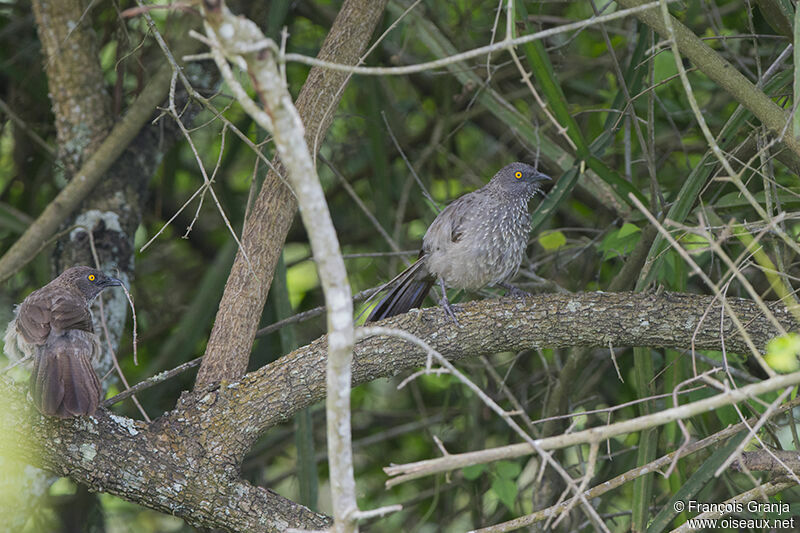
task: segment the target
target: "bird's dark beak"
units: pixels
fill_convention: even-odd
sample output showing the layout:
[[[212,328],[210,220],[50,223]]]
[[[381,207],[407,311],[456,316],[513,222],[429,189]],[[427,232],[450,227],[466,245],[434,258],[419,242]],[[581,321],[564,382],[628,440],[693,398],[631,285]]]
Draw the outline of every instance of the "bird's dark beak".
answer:
[[[539,181],[552,181],[552,178],[547,175],[542,173],[538,173],[537,177],[536,175],[536,180]]]
[[[106,276],[106,279],[102,282],[102,286],[103,288],[115,286],[121,286],[123,285],[122,281],[116,278],[108,276]]]

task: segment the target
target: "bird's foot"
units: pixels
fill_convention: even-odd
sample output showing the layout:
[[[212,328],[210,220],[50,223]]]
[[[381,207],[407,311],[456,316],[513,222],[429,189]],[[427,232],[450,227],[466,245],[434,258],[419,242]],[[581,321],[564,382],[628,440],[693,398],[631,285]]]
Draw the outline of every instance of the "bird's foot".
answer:
[[[532,296],[532,294],[517,287],[513,285],[506,283],[502,282],[497,284],[507,290],[506,295],[513,298],[518,298],[526,299]]]
[[[445,284],[443,279],[439,278],[438,282],[442,292],[442,297],[440,301],[440,304],[444,310],[446,315],[451,318],[457,327],[461,327],[455,315],[454,310],[449,301],[447,297]]]
[[[440,305],[441,305],[446,315],[451,318],[455,325],[460,328],[461,327],[459,322],[455,315],[455,311],[452,306],[449,302],[446,296],[440,301]]]

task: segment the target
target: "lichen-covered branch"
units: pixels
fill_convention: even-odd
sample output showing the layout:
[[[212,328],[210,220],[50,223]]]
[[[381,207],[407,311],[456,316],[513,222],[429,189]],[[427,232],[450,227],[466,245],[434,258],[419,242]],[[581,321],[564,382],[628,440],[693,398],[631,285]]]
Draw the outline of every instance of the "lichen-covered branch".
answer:
[[[55,118],[59,160],[70,176],[95,152],[113,123],[110,97],[106,87],[100,61],[99,49],[94,30],[91,25],[91,16],[87,16],[89,2],[85,0],[63,0],[59,1],[33,0],[32,5],[36,19],[38,35],[42,45],[45,58],[44,64],[50,89],[49,93]]]
[[[84,418],[61,423],[40,417],[25,398],[25,388],[0,379],[0,430],[13,438],[0,439],[0,455],[13,454],[95,488],[109,492],[138,503],[187,518],[193,525],[250,531],[279,531],[287,527],[320,528],[331,524],[329,520],[272,493],[243,483],[238,477],[238,466],[254,441],[265,429],[290,419],[299,410],[324,398],[326,387],[325,364],[327,345],[325,336],[232,383],[184,395],[173,410],[147,426],[101,410],[95,420]],[[721,349],[723,337],[727,351],[741,352],[748,350],[729,318],[720,321],[721,305],[710,296],[683,294],[586,293],[573,295],[547,294],[521,300],[501,299],[473,302],[457,306],[461,328],[456,328],[438,307],[386,319],[380,325],[401,328],[422,339],[451,361],[488,353],[544,347],[591,346],[643,346],[688,349],[693,343],[697,349]],[[354,385],[397,374],[425,363],[425,353],[404,341],[392,338],[370,338],[356,343],[354,350],[353,381]],[[752,301],[732,298],[727,303],[740,318],[753,342],[761,348],[775,335],[775,329]],[[781,304],[775,304],[772,311],[785,328],[794,328],[792,316]]]
[[[192,525],[241,532],[283,532],[289,525],[311,529],[320,529],[330,524],[330,520],[286,499],[267,489],[254,486],[235,477],[236,469],[226,459],[225,450],[206,446],[203,434],[208,426],[192,424],[197,420],[191,416],[181,421],[163,420],[147,425],[100,410],[95,416],[61,420],[41,416],[25,398],[24,387],[14,386],[0,380],[0,396],[3,400],[0,422],[4,437],[0,442],[0,456],[17,458],[82,483],[94,490],[113,494],[147,507],[180,517]]]
[[[430,308],[383,320],[380,325],[404,330],[422,339],[448,359],[455,360],[491,353],[539,348],[643,346],[689,350],[692,345],[699,350],[719,350],[723,348],[731,352],[746,353],[748,348],[729,317],[720,320],[722,309],[718,301],[709,295],[675,294],[599,293],[547,294],[521,299],[493,299],[456,306],[461,328],[455,327],[439,308]],[[215,396],[213,416],[220,440],[235,432],[238,440],[233,446],[242,446],[236,455],[241,456],[264,430],[278,423],[289,421],[295,412],[325,398],[327,336],[324,336],[247,375],[234,386],[205,390]],[[353,385],[396,374],[426,363],[426,353],[404,341],[392,338],[369,338],[356,343],[354,348]],[[753,342],[761,349],[777,332],[753,301],[729,297],[728,304],[745,326]],[[775,304],[772,312],[786,328],[795,329],[792,315],[780,304]],[[187,407],[178,405],[178,413]]]

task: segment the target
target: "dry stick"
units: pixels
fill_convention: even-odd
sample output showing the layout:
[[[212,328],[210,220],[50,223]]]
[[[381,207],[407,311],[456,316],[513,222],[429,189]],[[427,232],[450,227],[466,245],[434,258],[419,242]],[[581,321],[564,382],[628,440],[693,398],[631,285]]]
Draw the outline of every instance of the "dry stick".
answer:
[[[178,78],[189,94],[203,103],[217,115],[221,115],[207,100],[194,90],[189,81],[184,74],[182,68],[178,64],[150,15],[148,10],[144,10],[143,15],[150,31],[167,59],[172,71],[169,88],[169,104],[168,113],[173,117],[190,146],[197,162],[204,180],[204,185],[192,197],[201,192],[204,194],[206,189],[209,189],[219,212],[224,222],[237,244],[238,248],[253,273],[249,259],[235,231],[229,221],[212,187],[200,157],[192,140],[177,111],[175,104],[175,94],[176,82]],[[252,142],[228,121],[222,117],[225,125],[233,128],[239,137],[245,139],[248,145],[252,147]],[[254,148],[254,152],[266,161],[260,151]],[[141,0],[137,0],[137,4],[142,8],[146,7]],[[164,225],[156,236],[162,232],[168,224]],[[190,30],[189,35],[193,34],[195,30]],[[152,239],[142,249],[149,245]],[[177,216],[177,212],[170,220]],[[220,149],[220,160],[222,154]]]
[[[125,294],[130,306],[132,314],[132,344],[133,360],[135,365],[138,366],[138,352],[137,348],[138,344],[137,325],[137,321],[135,308],[132,297],[130,293],[125,285],[121,285],[122,290]]]
[[[495,9],[496,13],[492,28],[490,40],[490,44],[494,44],[498,27],[499,27],[500,16],[504,0],[498,0],[498,4]],[[491,67],[491,54],[487,54],[486,59],[486,79],[488,83],[492,79],[493,75]]]
[[[169,79],[169,69],[161,68],[147,85],[122,119],[116,125],[90,158],[48,205],[37,219],[0,259],[0,282],[5,280],[34,257],[40,248],[40,244],[56,231],[58,227],[78,206],[100,181],[105,173],[121,154],[151,116],[151,110],[155,108],[162,99]]]
[[[508,0],[507,7],[506,36],[505,42],[508,43],[506,50],[511,56],[515,65],[521,76],[521,80],[524,82],[542,111],[550,122],[553,124],[558,134],[564,138],[574,152],[578,148],[567,132],[567,127],[560,124],[556,118],[551,113],[547,104],[542,98],[531,82],[532,73],[526,71],[518,57],[514,45],[510,43],[514,40],[512,34],[514,19],[514,13],[513,0]]]
[[[302,322],[320,315],[326,312],[326,306],[321,306],[302,312],[296,314],[269,325],[261,329],[256,332],[256,337],[261,337],[269,334],[291,324]],[[366,289],[358,293],[351,298],[354,303],[370,297],[380,291],[383,286],[374,288]]]
[[[725,391],[727,388],[717,386],[719,382],[708,377],[720,370],[711,369],[698,375],[697,374],[679,383],[673,388],[671,396],[675,407],[679,406],[678,395],[683,387],[695,381],[702,381],[713,386],[719,390]],[[672,472],[677,466],[677,458],[681,450],[689,445],[691,441],[691,436],[683,420],[678,420],[677,424],[683,435],[684,439],[678,449],[678,455],[676,455],[676,459],[672,462],[663,475],[666,478],[670,476]]]
[[[536,430],[532,421],[525,411],[524,407],[514,395],[506,384],[504,379],[500,376],[492,364],[487,357],[482,355],[479,359],[489,375],[500,389],[511,404],[515,409],[517,415],[521,417],[532,434],[536,434]]]
[[[666,0],[660,0],[661,13],[670,45],[679,75],[690,105],[700,128],[712,152],[728,174],[728,178],[732,181],[765,222],[769,222],[771,218],[750,192],[742,181],[740,175],[736,173],[730,163],[724,155],[709,129],[693,93],[692,88],[683,66],[676,38],[671,15],[669,13]],[[776,234],[796,253],[800,254],[800,245],[780,228],[775,227]],[[788,119],[785,128],[791,123]]]
[[[655,1],[649,3],[581,21],[567,24],[509,40],[505,39],[494,44],[481,47],[433,61],[399,67],[361,67],[328,61],[295,53],[283,53],[277,45],[270,39],[263,39],[247,47],[242,47],[229,51],[235,54],[255,53],[265,49],[269,49],[278,55],[278,59],[281,63],[290,62],[297,62],[308,65],[354,74],[379,76],[392,75],[406,75],[435,69],[507,49],[510,46],[514,46],[550,37],[575,30],[579,30],[589,26],[622,18],[644,11],[656,8],[660,2]],[[208,59],[210,54],[194,54],[186,59]]]
[[[224,211],[212,185],[212,179],[209,179],[200,155],[192,139],[190,134],[183,123],[177,111],[175,104],[175,89],[177,78],[177,70],[172,76],[169,95],[169,112],[179,127],[189,146],[194,156],[204,181],[205,190],[209,191],[220,214],[229,232],[233,237],[239,250],[250,269],[251,273],[255,274],[247,254],[237,234]],[[214,173],[215,175],[217,170],[215,166]],[[220,161],[222,155],[220,150]]]
[[[701,440],[692,443],[684,449],[674,451],[655,460],[645,465],[639,466],[591,488],[585,492],[587,498],[594,499],[631,481],[636,478],[659,469],[675,460],[688,456],[709,446],[733,436],[747,427],[744,423],[738,423]],[[567,501],[516,519],[477,530],[473,533],[499,533],[518,529],[553,516],[563,513],[570,502]],[[800,397],[778,408],[779,413],[788,412],[800,404]],[[749,421],[756,421],[752,417]]]
[[[142,381],[122,392],[106,400],[101,404],[105,407],[108,407],[130,397],[134,394],[158,384],[166,381],[172,378],[191,368],[198,366],[202,360],[201,356],[180,365],[170,370],[162,372]]]
[[[326,158],[319,152],[318,157],[334,174],[340,181],[343,187],[347,193],[369,220],[374,227],[381,235],[394,252],[400,252],[401,250],[397,243],[392,238],[381,225],[373,213],[371,213],[352,186],[336,167]]]
[[[351,369],[353,350],[353,328],[352,305],[347,275],[337,237],[308,146],[304,138],[303,125],[282,78],[274,54],[249,55],[246,66],[258,94],[272,120],[268,123],[259,122],[259,116],[253,117],[264,129],[272,128],[277,151],[293,185],[299,203],[301,216],[309,236],[328,309],[328,342],[326,416],[334,518],[333,530],[339,532],[354,532],[358,530],[357,522],[360,518],[398,509],[397,507],[364,513],[359,511],[356,500],[352,458],[350,408]],[[212,54],[224,76],[227,63],[223,53],[231,57],[241,43],[257,42],[265,38],[259,29],[251,20],[235,16],[223,5],[206,11],[206,35],[213,41]]]
[[[782,466],[787,470],[789,476],[793,478],[798,485],[800,485],[800,480],[789,467],[776,456],[771,451],[761,440],[756,433],[766,422],[769,417],[786,397],[792,392],[792,388],[787,388],[772,402],[764,413],[759,418],[756,424],[751,428],[737,406],[735,406],[743,422],[748,428],[749,432],[747,437],[738,445],[736,449],[723,463],[715,472],[715,476],[719,476],[733,461],[739,459],[744,448],[749,444],[750,438],[756,438],[765,450]]]
[[[441,209],[438,204],[433,198],[421,180],[413,166],[410,162],[405,152],[401,147],[394,133],[387,120],[384,112],[382,110],[381,115],[388,133],[396,149],[401,156],[406,165],[420,189],[423,195],[430,203],[437,213],[441,212]]]
[[[393,336],[405,340],[422,348],[428,356],[428,362],[426,366],[430,367],[431,361],[434,357],[439,364],[476,394],[485,404],[502,418],[510,428],[525,440],[527,444],[539,453],[544,463],[548,463],[561,475],[568,487],[574,490],[583,505],[582,509],[586,512],[587,516],[600,529],[607,530],[602,521],[588,501],[581,494],[570,475],[545,450],[540,448],[538,444],[541,440],[533,440],[513,419],[509,414],[476,385],[460,372],[443,356],[426,342],[418,337],[404,330],[377,326],[359,328],[356,332],[356,340],[378,335]],[[391,487],[396,478],[386,481],[387,488]],[[388,474],[396,467],[385,467],[384,471]],[[453,456],[449,455],[444,459]]]
[[[742,461],[739,461],[740,471],[745,474],[754,487],[763,490],[759,481],[755,479],[748,465]],[[758,435],[754,435],[755,438],[766,452],[772,455],[778,463],[794,477],[795,482],[798,482],[798,478],[787,465],[772,453],[766,446]],[[775,400],[767,410],[757,424],[760,429],[761,421],[765,421],[774,406],[778,405],[793,389],[787,388],[778,399]],[[737,404],[733,406],[742,420],[746,420]],[[745,424],[749,430],[748,437],[744,440],[749,440],[750,435],[753,435],[753,431],[748,424]],[[723,470],[719,468],[715,473],[717,477],[721,474]],[[741,453],[737,453],[737,459],[741,458]],[[766,500],[768,497],[762,493],[763,498]]]
[[[57,159],[57,152],[49,145],[20,117],[0,98],[0,110],[4,113],[27,135],[52,159]]]
[[[771,377],[761,382],[724,392],[709,398],[609,425],[592,428],[573,433],[535,440],[541,450],[551,450],[608,439],[615,436],[645,429],[684,419],[728,405],[750,399],[754,396],[795,385],[800,383],[800,372]],[[387,481],[387,488],[403,482],[434,474],[493,460],[531,454],[535,449],[528,443],[521,443],[483,451],[451,455],[445,458],[432,459],[408,464],[385,467],[384,471],[393,478]]]
[[[224,154],[227,125],[223,123],[223,127],[220,133],[221,138],[218,158],[207,184],[204,184],[196,210],[195,214],[182,237],[184,239],[188,239],[190,233],[194,225],[199,218],[204,201],[206,191],[210,188],[215,179],[217,173],[221,166],[223,154]]]
[[[100,313],[101,323],[113,365],[126,389],[131,389],[120,366],[113,346],[111,340],[110,333],[107,326],[105,315],[103,302],[101,297],[98,301],[100,309]],[[96,268],[100,269],[100,263],[96,248],[92,231],[86,228],[83,228],[89,236],[90,247]],[[150,423],[152,421],[138,400],[135,395],[131,395],[132,400],[142,415],[146,422]],[[135,310],[129,296],[128,296],[132,309],[133,314],[135,315]],[[134,352],[136,350],[134,341]],[[127,290],[125,292],[127,296]]]
[[[775,372],[765,361],[737,316],[732,310],[726,299],[717,286],[697,264],[688,253],[674,238],[664,226],[660,224],[644,205],[637,198],[632,200],[634,204],[648,219],[653,224],[669,243],[691,267],[694,272],[704,281],[719,299],[728,315],[734,323],[739,333],[755,358],[766,373],[770,376],[776,376]],[[629,198],[636,195],[628,194]]]
[[[578,488],[579,493],[581,494],[585,493],[587,487],[594,475],[597,462],[597,458],[599,449],[599,445],[596,441],[590,444],[590,451],[588,460],[586,470],[583,476],[583,480]],[[565,518],[577,502],[577,499],[573,498],[570,502],[565,510],[552,524],[552,528],[557,527],[561,521]]]
[[[774,229],[776,224],[785,220],[785,213],[780,214],[769,221],[753,239],[751,245],[744,249],[736,259],[732,260],[724,251],[711,232],[711,224],[705,219],[705,215],[701,212],[699,216],[700,227],[695,228],[667,219],[664,223],[701,237],[708,241],[710,248],[724,261],[730,270],[723,275],[720,282],[724,281],[728,275],[735,277],[740,281],[764,315],[773,325],[781,335],[785,335],[786,331],[760,296],[741,272],[741,268],[737,266],[751,257],[755,252],[755,246],[767,233],[770,229]],[[736,222],[732,220],[724,226],[722,230],[728,230]],[[786,302],[787,308],[792,311],[791,302]]]

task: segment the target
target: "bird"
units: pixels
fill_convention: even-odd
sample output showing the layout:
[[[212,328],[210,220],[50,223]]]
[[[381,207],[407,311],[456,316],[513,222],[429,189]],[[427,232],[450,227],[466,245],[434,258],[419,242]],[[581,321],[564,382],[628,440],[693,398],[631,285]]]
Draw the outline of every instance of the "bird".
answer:
[[[389,290],[367,317],[366,322],[376,321],[406,312],[410,309],[419,307],[434,284],[438,282],[442,292],[441,304],[446,314],[458,325],[455,314],[446,296],[445,287],[473,290],[496,285],[518,292],[505,282],[518,272],[526,248],[530,229],[529,202],[541,189],[542,183],[552,179],[532,166],[521,162],[514,162],[501,168],[485,186],[456,199],[438,214],[425,233],[417,261],[386,284]]]
[[[4,349],[9,358],[19,360],[29,356],[34,360],[30,384],[31,397],[35,406],[42,414],[62,418],[94,414],[99,404],[102,388],[91,363],[102,351],[99,338],[94,331],[89,305],[100,292],[109,287],[123,285],[119,279],[108,276],[100,270],[84,266],[76,266],[67,269],[48,284],[27,296],[15,311],[15,316],[6,329]]]

